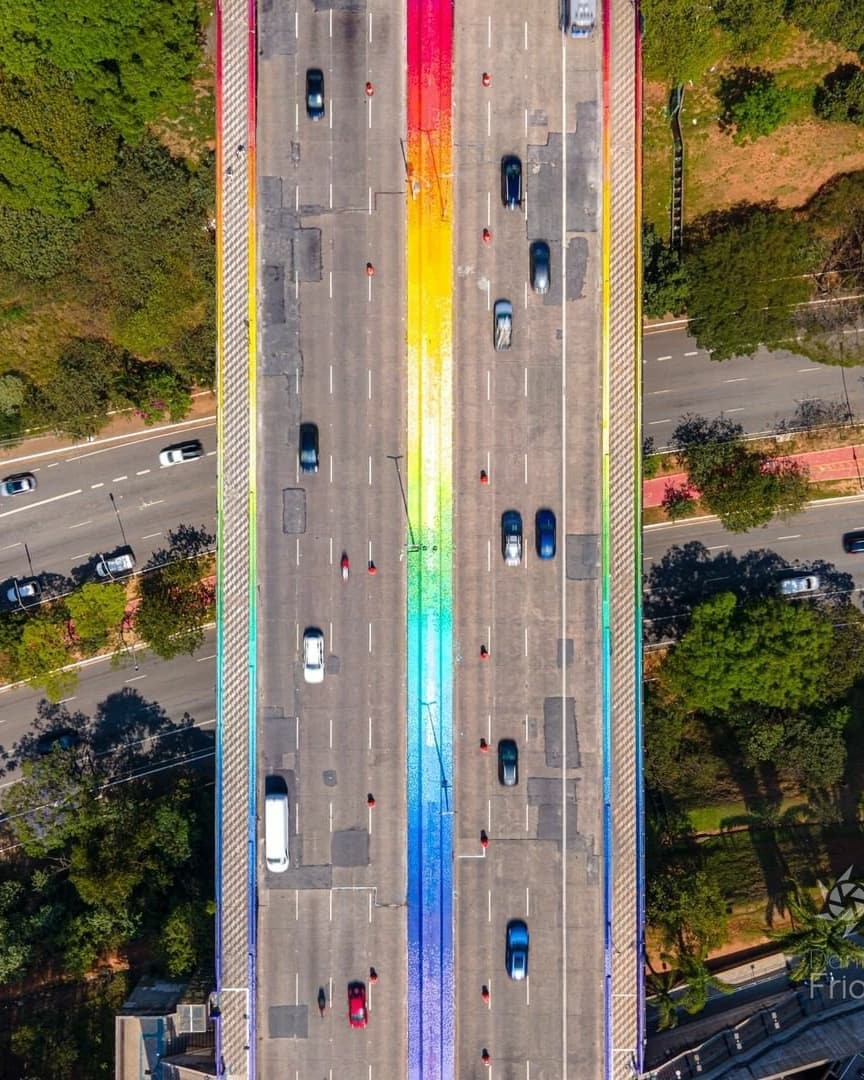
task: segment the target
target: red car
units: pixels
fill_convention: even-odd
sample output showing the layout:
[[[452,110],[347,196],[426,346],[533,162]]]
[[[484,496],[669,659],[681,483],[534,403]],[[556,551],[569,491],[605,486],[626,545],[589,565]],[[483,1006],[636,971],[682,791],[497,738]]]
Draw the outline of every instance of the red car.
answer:
[[[366,988],[364,982],[353,982],[348,984],[348,1016],[350,1025],[354,1028],[366,1028],[368,1020],[368,1014],[366,1004]]]

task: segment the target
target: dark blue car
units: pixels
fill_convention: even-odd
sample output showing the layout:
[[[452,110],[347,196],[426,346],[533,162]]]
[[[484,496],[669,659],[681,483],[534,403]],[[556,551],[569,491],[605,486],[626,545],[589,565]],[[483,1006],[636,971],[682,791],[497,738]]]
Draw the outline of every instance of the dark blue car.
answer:
[[[549,509],[544,508],[537,511],[535,518],[535,535],[537,555],[541,559],[552,559],[556,552],[556,521],[554,513]]]

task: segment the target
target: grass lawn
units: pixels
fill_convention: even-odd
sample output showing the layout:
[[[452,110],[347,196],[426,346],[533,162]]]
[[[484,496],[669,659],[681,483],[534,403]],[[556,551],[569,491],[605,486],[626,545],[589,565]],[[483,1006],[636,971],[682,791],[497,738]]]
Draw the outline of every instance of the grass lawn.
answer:
[[[851,124],[822,122],[805,115],[746,146],[736,146],[729,135],[720,130],[717,120],[719,105],[715,94],[721,79],[734,65],[726,61],[707,73],[701,83],[687,88],[682,115],[682,130],[685,142],[685,179],[684,208],[685,222],[741,202],[775,201],[783,207],[800,206],[834,175],[864,169],[864,129]],[[668,238],[672,141],[666,111],[669,87],[647,82],[644,89],[643,137],[643,213],[661,235]],[[774,72],[778,85],[801,90],[815,88],[826,74],[844,62],[857,62],[856,56],[831,43],[816,42],[801,32],[790,32],[782,42],[782,50],[774,42],[774,54],[750,59],[747,66],[761,67]]]

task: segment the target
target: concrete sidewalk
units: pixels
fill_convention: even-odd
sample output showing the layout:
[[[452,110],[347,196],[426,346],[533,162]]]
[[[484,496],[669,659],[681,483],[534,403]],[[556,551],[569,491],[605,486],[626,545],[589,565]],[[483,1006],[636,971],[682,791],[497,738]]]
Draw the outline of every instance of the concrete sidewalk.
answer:
[[[788,458],[802,464],[808,470],[810,482],[849,479],[861,480],[864,475],[864,443],[854,446],[835,448],[799,454],[788,455]],[[661,506],[667,486],[681,487],[687,480],[687,474],[683,472],[643,481],[643,508]],[[693,488],[693,495],[698,497],[698,492]]]
[[[146,425],[134,409],[114,413],[110,421],[91,442],[87,440],[75,440],[49,433],[41,435],[25,436],[6,445],[0,445],[0,462],[15,462],[39,455],[63,452],[89,446],[112,439],[122,439],[127,436],[170,428],[178,430],[185,425],[216,418],[216,392],[202,390],[194,393],[192,407],[185,420],[176,423],[166,420],[150,426]]]

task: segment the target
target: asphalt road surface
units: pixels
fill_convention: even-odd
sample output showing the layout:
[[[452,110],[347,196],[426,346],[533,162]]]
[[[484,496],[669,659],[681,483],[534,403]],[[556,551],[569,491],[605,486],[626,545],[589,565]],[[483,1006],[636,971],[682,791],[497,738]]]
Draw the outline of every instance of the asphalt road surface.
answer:
[[[210,630],[197,654],[165,661],[145,652],[137,651],[134,658],[123,655],[118,668],[107,658],[85,664],[80,670],[78,684],[60,704],[51,703],[39,692],[25,685],[6,688],[0,694],[0,790],[17,779],[22,753],[32,752],[34,735],[55,727],[78,726],[77,713],[90,719],[97,740],[105,749],[117,743],[135,744],[150,751],[158,745],[159,760],[179,759],[211,750],[215,718],[215,631]]]
[[[722,362],[711,362],[706,351],[700,350],[679,321],[675,324],[659,324],[646,329],[643,339],[644,388],[644,435],[653,438],[657,450],[664,449],[680,417],[687,412],[712,418],[722,412],[753,434],[775,431],[779,419],[792,420],[799,402],[815,400],[849,406],[858,419],[864,418],[864,379],[857,368],[847,369],[818,364],[787,350],[769,351],[761,347],[752,357],[735,358]]]
[[[759,591],[770,587],[791,569],[816,571],[821,579],[824,593],[858,593],[864,586],[864,556],[844,553],[841,541],[845,532],[864,527],[864,499],[857,497],[814,504],[788,521],[774,520],[765,527],[742,534],[728,533],[716,519],[700,519],[645,528],[643,535],[643,569],[646,576],[645,616],[647,641],[665,639],[664,626],[693,603],[718,590],[747,587]]]
[[[0,499],[0,602],[8,608],[7,591],[16,579],[37,576],[46,595],[65,592],[76,582],[96,580],[94,569],[98,554],[110,554],[127,545],[133,549],[140,570],[155,553],[169,545],[171,531],[184,524],[204,536],[215,533],[216,485],[215,457],[216,431],[214,420],[205,420],[172,427],[169,431],[136,433],[125,438],[69,448],[4,461],[2,476],[31,471],[39,484],[33,493]],[[167,446],[191,439],[198,439],[205,449],[205,457],[170,467],[160,466],[159,452]]]
[[[291,2],[260,10],[258,99],[261,371],[259,382],[258,803],[274,784],[287,788],[290,807],[289,870],[276,874],[265,869],[262,820],[259,869],[257,1069],[260,1076],[342,1077],[351,1080],[404,1076],[406,1035],[405,804],[405,518],[395,458],[404,453],[404,163],[399,135],[404,131],[404,9],[393,5],[331,10]],[[321,686],[304,683],[301,660],[303,630],[312,625],[325,634],[326,672]],[[298,426],[302,419],[319,427],[320,469],[316,475],[298,471]],[[325,118],[314,123],[305,116],[305,71],[320,67],[325,79]],[[369,1023],[363,1030],[349,1026],[347,988],[352,980],[366,983]],[[350,581],[340,580],[341,553],[351,557]],[[320,989],[328,1002],[323,1017],[315,1004]],[[374,100],[363,92],[366,81],[375,83]]]
[[[493,11],[457,9],[454,82],[456,237],[454,348],[455,635],[457,651],[454,695],[457,1077],[489,1076],[479,1057],[487,1047],[495,1076],[599,1078],[603,1073],[603,916],[598,864],[601,849],[599,631],[596,534],[599,530],[599,258],[598,213],[600,37],[574,43],[561,37],[550,9],[538,15],[509,0]],[[511,982],[505,970],[505,932],[510,919],[524,919],[530,934],[529,977]],[[513,153],[522,159],[526,197],[519,213],[505,210],[500,196],[500,160]],[[551,287],[546,297],[533,294],[529,284],[529,242],[547,239],[552,252]],[[518,509],[523,521],[523,560],[519,568],[504,565],[500,515]],[[555,511],[558,531],[556,559],[542,562],[535,552],[534,513],[543,506]],[[513,302],[513,343],[510,352],[494,353],[491,304],[500,297]],[[499,784],[495,751],[500,738],[515,739],[520,756],[518,785],[511,788]],[[568,727],[567,760],[561,760],[562,698]],[[492,73],[491,88],[482,88],[480,72]],[[481,241],[484,226],[493,233],[491,246]],[[567,281],[562,278],[564,242],[567,246]],[[479,484],[480,468],[488,470],[489,486]],[[480,643],[488,644],[489,660],[479,659]],[[489,836],[489,848],[480,847],[481,829]],[[574,650],[562,666],[561,648]],[[480,752],[481,737],[492,749]]]

